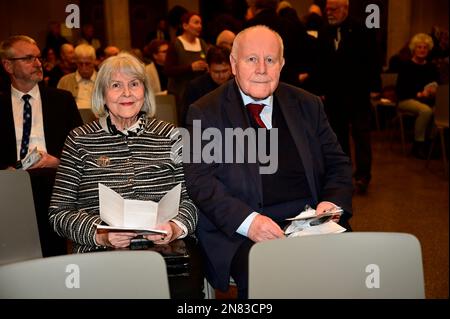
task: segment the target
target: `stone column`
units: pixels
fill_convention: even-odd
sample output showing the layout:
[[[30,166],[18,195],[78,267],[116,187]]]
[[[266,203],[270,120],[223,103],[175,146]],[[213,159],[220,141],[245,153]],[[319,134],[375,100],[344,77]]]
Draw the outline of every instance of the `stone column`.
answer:
[[[104,2],[104,9],[105,13],[107,45],[114,45],[122,49],[128,50],[131,49],[131,37],[130,32],[129,11],[129,7],[128,0],[108,0]]]
[[[389,3],[388,15],[387,54],[387,61],[389,61],[390,57],[399,51],[405,43],[409,40],[411,36],[412,12],[412,5],[411,0],[390,0]]]

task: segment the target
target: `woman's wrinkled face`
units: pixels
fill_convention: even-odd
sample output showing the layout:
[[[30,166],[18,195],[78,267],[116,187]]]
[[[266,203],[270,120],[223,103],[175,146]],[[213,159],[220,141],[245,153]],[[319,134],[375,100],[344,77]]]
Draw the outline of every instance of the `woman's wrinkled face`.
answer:
[[[126,121],[132,120],[136,118],[144,103],[144,85],[142,81],[125,73],[117,72],[112,75],[112,76],[109,84],[105,92],[105,101],[110,113],[112,123],[117,124]]]

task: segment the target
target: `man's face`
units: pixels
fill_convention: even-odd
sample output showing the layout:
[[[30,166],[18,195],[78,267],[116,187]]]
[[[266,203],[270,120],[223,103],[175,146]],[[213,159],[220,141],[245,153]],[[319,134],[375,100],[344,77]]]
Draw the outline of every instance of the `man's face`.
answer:
[[[165,64],[168,48],[168,44],[162,44],[160,47],[159,45],[158,52],[152,55],[156,63],[160,65],[164,65]]]
[[[33,85],[43,80],[43,73],[41,61],[36,57],[40,57],[40,50],[36,45],[23,41],[17,41],[12,47],[12,54],[9,58],[18,60],[4,60],[4,65],[5,69],[11,76],[13,82],[20,82],[26,84]],[[25,58],[23,59],[16,59],[18,58]]]
[[[326,12],[328,21],[330,25],[338,25],[340,24],[347,18],[348,14],[348,7],[344,1],[342,0],[327,0],[326,7]]]
[[[82,78],[86,79],[90,79],[95,69],[94,59],[91,57],[78,57],[76,60],[77,69]]]
[[[218,64],[216,63],[211,63],[209,66],[209,72],[211,77],[216,84],[220,85],[224,83],[230,78],[231,74],[231,66],[227,63]]]
[[[271,95],[278,86],[280,73],[284,63],[279,41],[273,32],[269,30],[261,28],[257,28],[243,34],[238,45],[236,56],[231,55],[230,57],[232,72],[235,76],[237,83],[243,92],[256,100],[263,99]]]

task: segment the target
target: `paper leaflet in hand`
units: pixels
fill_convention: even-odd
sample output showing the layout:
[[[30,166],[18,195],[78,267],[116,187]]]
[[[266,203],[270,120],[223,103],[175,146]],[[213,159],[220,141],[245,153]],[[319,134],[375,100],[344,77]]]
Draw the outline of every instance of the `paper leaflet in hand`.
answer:
[[[317,234],[340,233],[345,231],[345,228],[332,221],[333,217],[340,216],[343,211],[340,207],[336,207],[328,210],[323,213],[324,214],[317,215],[315,210],[307,206],[305,210],[295,217],[286,219],[292,221],[285,229],[285,233],[287,237],[294,237]]]
[[[139,234],[147,234],[156,233],[165,234],[166,231],[155,229],[155,226],[167,222],[173,218],[178,214],[179,205],[181,193],[181,183],[172,188],[158,203],[151,201],[124,199],[117,193],[103,184],[99,183],[100,218],[109,225],[97,225],[97,230],[104,231],[114,231],[135,232]]]
[[[38,151],[36,146],[34,149],[27,154],[25,158],[21,160],[22,165],[22,169],[25,170],[29,168],[41,160],[41,155]]]

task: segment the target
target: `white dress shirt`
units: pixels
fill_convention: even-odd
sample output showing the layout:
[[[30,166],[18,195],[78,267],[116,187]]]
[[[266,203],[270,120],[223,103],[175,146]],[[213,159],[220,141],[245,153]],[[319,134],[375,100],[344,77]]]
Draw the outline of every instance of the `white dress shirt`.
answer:
[[[24,100],[22,99],[23,95],[28,94],[31,96],[29,103],[31,104],[32,116],[32,123],[29,144],[29,150],[32,150],[35,146],[40,151],[47,152],[45,140],[43,118],[41,98],[39,88],[37,84],[28,92],[22,92],[11,86],[11,96],[15,130],[16,138],[17,160],[20,160],[20,153],[23,131],[23,118]]]

